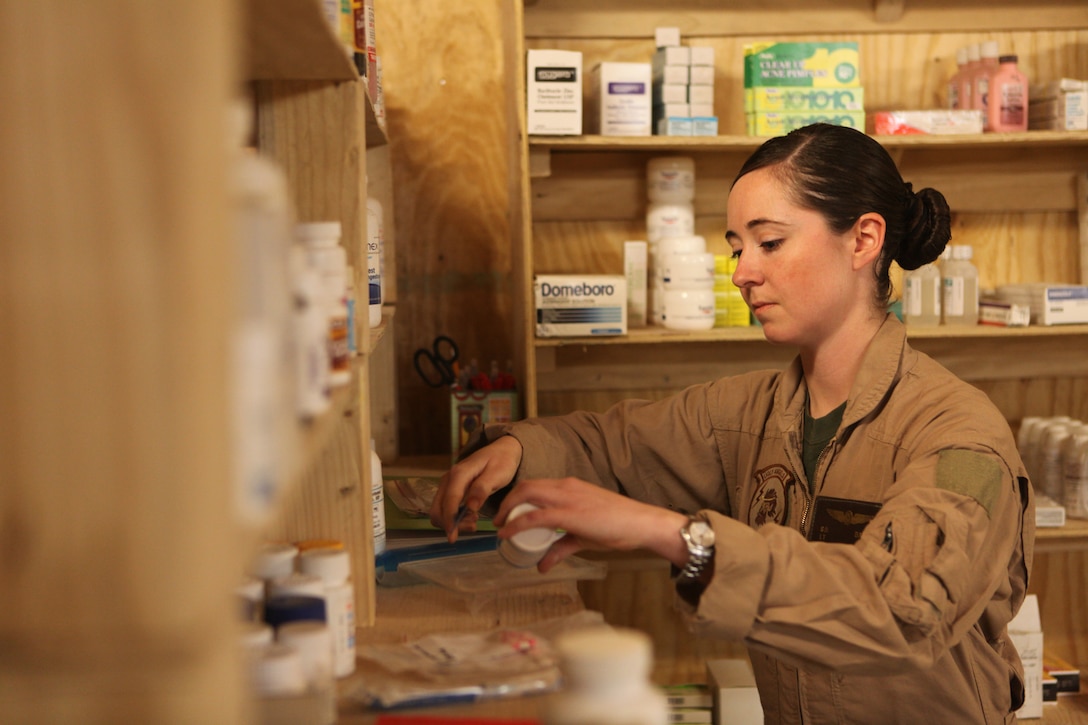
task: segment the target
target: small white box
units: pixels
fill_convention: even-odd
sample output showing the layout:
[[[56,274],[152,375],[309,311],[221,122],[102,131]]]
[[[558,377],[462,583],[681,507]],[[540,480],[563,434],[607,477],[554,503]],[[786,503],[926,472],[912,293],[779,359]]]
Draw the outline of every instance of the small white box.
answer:
[[[689,81],[690,85],[706,85],[713,86],[715,77],[715,70],[713,66],[696,66],[692,65],[689,71]]]
[[[1078,324],[1088,323],[1088,286],[1080,285],[1065,285],[1041,283],[999,285],[996,292],[1000,299],[1011,302],[1031,306],[1031,325]]]
[[[655,119],[672,117],[676,118],[685,117],[690,117],[692,114],[690,105],[686,103],[666,103],[668,104],[656,105],[654,108],[654,113]]]
[[[714,709],[717,725],[763,725],[764,716],[751,665],[746,659],[718,659],[707,661],[708,681],[714,701]]]
[[[625,276],[616,275],[537,275],[534,279],[534,292],[536,312],[536,333],[539,337],[624,335],[627,331],[627,289]]]
[[[1069,91],[1054,97],[1030,101],[1028,110],[1029,128],[1034,129],[1045,128],[1063,130],[1088,130],[1088,91]]]
[[[685,104],[689,102],[688,95],[689,86],[686,84],[659,84],[655,83],[653,86],[653,105],[660,105],[679,103]]]
[[[688,87],[688,102],[692,104],[713,104],[714,98],[714,89],[713,85],[692,85]]]
[[[693,117],[713,117],[716,115],[713,109],[713,104],[690,104],[690,115]]]
[[[1064,78],[1047,82],[1030,84],[1029,91],[1029,103],[1035,99],[1053,98],[1063,93],[1073,91],[1084,91],[1088,90],[1088,80]]]
[[[714,66],[715,58],[715,51],[713,47],[707,46],[690,46],[690,65],[695,66]]]
[[[1030,306],[1002,300],[990,299],[982,299],[979,303],[979,324],[1006,327],[1028,326],[1030,322]]]
[[[647,242],[642,240],[624,241],[624,262],[627,291],[627,318],[629,328],[645,327],[647,323],[647,302],[648,246]]]
[[[628,63],[604,62],[594,67],[592,83],[594,98],[592,128],[601,135],[616,136],[651,136],[652,130],[651,66],[646,63]]]
[[[656,70],[653,76],[653,80],[654,84],[669,84],[688,85],[690,76],[690,66],[663,66]]]
[[[582,52],[574,51],[537,49],[527,51],[527,126],[529,135],[582,135]]]
[[[1025,702],[1017,712],[1018,719],[1032,719],[1041,718],[1043,713],[1043,635],[1036,594],[1027,594],[1019,611],[1008,626],[1008,633],[1020,657],[1023,666],[1025,685]]]
[[[715,116],[692,116],[692,136],[714,136],[718,135],[718,118]]]
[[[654,53],[652,63],[655,73],[660,68],[671,65],[676,66],[690,66],[690,48],[683,46],[668,46],[657,48]]]
[[[693,118],[686,116],[670,116],[658,118],[655,122],[655,135],[664,136],[693,136]]]
[[[655,47],[680,46],[681,38],[680,29],[677,27],[657,27],[655,30]]]

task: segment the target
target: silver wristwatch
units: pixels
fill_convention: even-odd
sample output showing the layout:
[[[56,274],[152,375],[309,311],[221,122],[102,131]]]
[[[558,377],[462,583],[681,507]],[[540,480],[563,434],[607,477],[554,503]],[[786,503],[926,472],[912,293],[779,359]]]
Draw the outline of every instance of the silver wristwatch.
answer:
[[[715,534],[709,523],[703,518],[694,515],[680,530],[680,535],[688,549],[689,558],[679,575],[680,579],[694,579],[698,578],[714,554]]]

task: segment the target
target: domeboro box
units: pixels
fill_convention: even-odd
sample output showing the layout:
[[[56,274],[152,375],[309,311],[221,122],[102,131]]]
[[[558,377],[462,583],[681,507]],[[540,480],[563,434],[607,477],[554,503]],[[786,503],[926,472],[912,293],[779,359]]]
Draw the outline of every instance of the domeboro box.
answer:
[[[754,112],[774,112],[781,113],[817,111],[822,113],[844,111],[864,111],[864,91],[863,87],[835,88],[788,87],[764,86],[745,89],[745,111],[749,113]]]
[[[745,45],[745,87],[778,86],[824,88],[855,87],[860,85],[858,46],[856,42],[760,42]]]
[[[865,131],[865,111],[848,111],[827,113],[813,112],[796,113],[750,113],[746,115],[747,127],[747,133],[751,136],[773,136],[784,135],[795,129],[815,123],[824,123],[855,128]]]

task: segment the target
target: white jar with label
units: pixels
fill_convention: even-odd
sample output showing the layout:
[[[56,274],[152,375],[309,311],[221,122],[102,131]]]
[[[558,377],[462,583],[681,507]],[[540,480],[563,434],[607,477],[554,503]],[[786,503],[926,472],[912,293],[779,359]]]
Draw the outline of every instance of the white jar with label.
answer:
[[[670,721],[666,695],[649,680],[652,664],[652,643],[648,635],[637,630],[606,627],[590,627],[563,633],[556,639],[555,648],[559,656],[564,686],[546,705],[543,721],[546,725],[662,725]]]
[[[712,285],[708,288],[700,289],[664,289],[663,294],[663,325],[670,329],[695,331],[712,329],[715,321],[715,295]]]
[[[296,237],[303,244],[312,265],[317,271],[322,283],[322,303],[327,318],[329,358],[329,382],[333,385],[342,385],[350,382],[350,354],[348,346],[347,263],[346,251],[340,243],[341,227],[339,221],[302,223],[296,226]]]
[[[646,216],[647,238],[650,243],[673,237],[688,237],[694,235],[694,208],[690,202],[677,203],[659,202],[653,202],[648,205]]]
[[[337,693],[333,675],[333,646],[331,630],[326,623],[312,620],[301,620],[283,624],[275,631],[278,643],[292,647],[299,653],[303,675],[305,679],[307,692],[318,701],[319,720],[323,725],[333,725],[337,720]]]
[[[659,267],[661,283],[665,290],[674,289],[713,289],[715,280],[715,269],[714,254],[704,252],[702,253],[674,253],[663,256]]]
[[[355,628],[356,624],[354,588],[351,579],[351,561],[349,552],[345,549],[329,548],[315,548],[301,552],[298,558],[299,571],[322,581],[326,606],[326,619],[331,631],[333,658],[333,672],[337,678],[353,673],[356,666]]]
[[[647,197],[651,202],[674,203],[689,203],[693,201],[695,193],[695,164],[693,158],[678,156],[651,158],[647,163],[646,173],[647,183]]]
[[[311,265],[304,249],[298,245],[293,245],[289,252],[292,296],[295,302],[293,314],[293,351],[295,358],[295,398],[297,414],[304,419],[313,419],[327,410],[330,404],[329,393],[329,376],[330,370],[327,319],[321,301],[321,281],[317,272]]]
[[[648,244],[649,258],[649,277],[648,302],[650,324],[659,325],[663,324],[663,292],[662,259],[673,254],[697,254],[706,252],[706,242],[704,236],[692,235],[669,237]]]

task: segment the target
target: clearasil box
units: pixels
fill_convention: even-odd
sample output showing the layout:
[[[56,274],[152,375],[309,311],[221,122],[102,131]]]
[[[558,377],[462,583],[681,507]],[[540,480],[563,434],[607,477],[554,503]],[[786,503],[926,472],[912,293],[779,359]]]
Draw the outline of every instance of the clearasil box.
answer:
[[[534,280],[534,292],[536,312],[536,334],[541,337],[574,336],[622,335],[627,333],[627,285],[624,275],[537,275]]]
[[[857,42],[759,42],[744,46],[744,88],[764,86],[789,86],[823,88],[860,86],[858,46]]]

